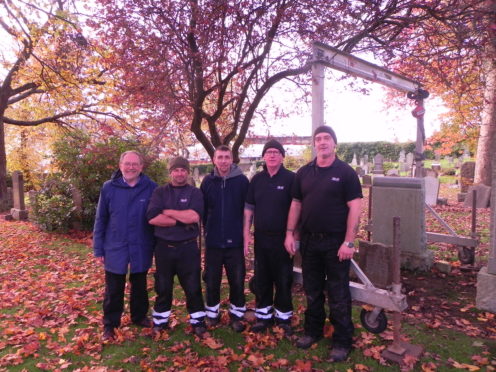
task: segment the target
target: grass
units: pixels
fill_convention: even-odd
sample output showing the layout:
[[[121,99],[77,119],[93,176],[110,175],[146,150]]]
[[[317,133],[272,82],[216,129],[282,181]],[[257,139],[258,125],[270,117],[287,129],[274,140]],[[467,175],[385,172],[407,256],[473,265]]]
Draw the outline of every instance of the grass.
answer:
[[[358,303],[353,309],[353,318],[356,326],[354,351],[347,362],[331,365],[326,361],[329,343],[327,338],[309,350],[303,351],[294,347],[296,336],[289,340],[276,331],[258,335],[246,331],[240,335],[228,328],[227,303],[223,304],[223,324],[209,332],[211,337],[201,340],[191,334],[185,309],[183,292],[176,282],[173,311],[174,328],[158,337],[153,338],[149,330],[143,330],[131,325],[127,308],[116,343],[101,344],[101,310],[103,295],[103,269],[94,262],[87,239],[79,235],[45,234],[29,223],[0,221],[0,343],[0,371],[36,371],[40,370],[81,371],[181,371],[185,370],[210,371],[329,371],[401,371],[398,365],[381,360],[380,352],[392,342],[392,317],[389,313],[389,328],[380,335],[372,335],[360,325],[359,314],[361,309]],[[407,275],[416,283],[405,283],[411,307],[404,312],[401,334],[412,344],[422,345],[426,351],[412,368],[416,370],[449,371],[458,366],[467,370],[471,368],[492,371],[496,368],[496,321],[491,314],[476,309],[473,276],[458,272],[458,276],[432,273],[412,273]],[[448,197],[450,206],[437,208],[438,212],[462,233],[467,234],[467,209],[456,204],[451,193]],[[478,215],[478,230],[482,237],[477,257],[487,257],[489,220],[483,210]],[[297,335],[302,333],[305,304],[303,293],[298,289],[294,294],[295,317],[294,324]],[[438,244],[430,246],[437,258],[453,262],[456,271],[456,249]],[[150,299],[153,306],[153,273],[149,274]],[[254,297],[247,291],[248,307],[254,308]],[[222,298],[227,298],[227,285],[223,283]]]

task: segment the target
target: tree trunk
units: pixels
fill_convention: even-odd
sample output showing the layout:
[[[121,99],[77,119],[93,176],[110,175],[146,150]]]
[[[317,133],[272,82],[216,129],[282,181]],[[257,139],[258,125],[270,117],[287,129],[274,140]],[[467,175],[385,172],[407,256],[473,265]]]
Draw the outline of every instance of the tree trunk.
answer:
[[[475,177],[474,182],[484,184],[490,187],[492,178],[491,165],[491,144],[493,139],[496,134],[496,32],[494,29],[494,21],[492,18],[496,9],[496,0],[488,0],[485,5],[489,17],[486,48],[486,52],[484,55],[483,68],[483,72],[485,80],[483,109],[481,115],[481,124],[476,157]]]
[[[5,141],[5,137],[4,124],[2,119],[3,115],[0,118],[0,212],[7,210],[8,206],[7,181],[7,167],[6,158]]]

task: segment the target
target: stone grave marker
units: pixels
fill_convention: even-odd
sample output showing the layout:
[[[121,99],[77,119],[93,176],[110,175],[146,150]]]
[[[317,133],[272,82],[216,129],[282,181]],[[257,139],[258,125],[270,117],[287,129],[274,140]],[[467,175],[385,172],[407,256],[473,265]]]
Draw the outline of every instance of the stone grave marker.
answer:
[[[357,158],[356,153],[354,153],[353,158],[351,162],[351,166],[358,166]]]
[[[372,176],[366,174],[362,176],[362,185],[365,186],[371,186],[372,184]]]
[[[460,182],[459,180],[460,187],[460,191],[463,193],[467,193],[469,186],[473,185],[475,173],[475,162],[465,162],[461,165],[460,172]]]
[[[431,206],[435,206],[437,203],[439,191],[439,179],[435,177],[431,176],[426,176],[425,178],[424,176],[425,188],[425,201],[427,205]]]
[[[434,163],[430,166],[432,167],[430,168],[438,173],[440,173],[441,169],[441,164],[437,163]]]
[[[410,152],[406,154],[406,167],[408,172],[410,172],[412,169],[413,164],[414,160],[414,154]]]
[[[12,175],[13,187],[12,186],[13,192],[13,207],[10,211],[11,217],[16,220],[27,220],[28,216],[28,212],[25,208],[24,193],[24,185],[23,176],[20,171],[14,171]]]
[[[404,150],[402,149],[399,154],[398,163],[404,163],[406,160],[406,155]]]
[[[359,265],[361,270],[365,273],[368,278],[376,287],[384,289],[392,284],[392,275],[391,266],[393,254],[393,247],[378,243],[373,243],[360,240],[359,243]]]
[[[384,159],[382,154],[376,154],[374,158],[374,168],[372,173],[376,175],[384,175],[384,169],[383,167]]]
[[[400,217],[400,243],[402,267],[411,269],[426,270],[432,266],[433,260],[433,252],[427,249],[427,241],[425,225],[425,184],[423,178],[401,177],[374,177],[373,184],[371,215],[372,227],[371,232],[372,242],[393,245],[393,217]]]
[[[398,169],[394,168],[390,169],[386,172],[387,177],[388,176],[399,176],[399,172]]]
[[[481,184],[473,185],[469,186],[466,196],[464,200],[464,206],[472,208],[473,198],[473,190],[477,191],[476,192],[476,208],[485,208],[489,207],[489,203],[491,194],[491,187]]]
[[[361,168],[363,167],[357,166],[355,169],[355,171],[359,177],[363,177],[361,176],[365,175],[365,173],[363,169]]]

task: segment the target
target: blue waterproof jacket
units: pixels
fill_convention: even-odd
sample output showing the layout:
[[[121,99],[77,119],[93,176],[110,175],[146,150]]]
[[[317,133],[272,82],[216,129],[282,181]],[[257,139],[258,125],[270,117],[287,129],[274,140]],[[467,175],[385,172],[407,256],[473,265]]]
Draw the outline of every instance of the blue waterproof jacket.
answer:
[[[105,257],[105,270],[117,274],[127,274],[129,265],[131,273],[145,272],[151,267],[154,247],[153,226],[149,225],[145,215],[151,195],[157,185],[142,173],[138,182],[134,187],[130,187],[123,179],[121,171],[117,171],[110,180],[105,182],[100,193],[93,233],[93,245],[95,257]]]
[[[232,165],[230,172],[226,177],[222,177],[218,174],[216,169],[204,178],[200,188],[203,193],[204,202],[205,204],[203,220],[205,231],[205,237],[206,247],[219,248],[243,247],[243,227],[244,205],[249,183],[247,178],[236,165]]]

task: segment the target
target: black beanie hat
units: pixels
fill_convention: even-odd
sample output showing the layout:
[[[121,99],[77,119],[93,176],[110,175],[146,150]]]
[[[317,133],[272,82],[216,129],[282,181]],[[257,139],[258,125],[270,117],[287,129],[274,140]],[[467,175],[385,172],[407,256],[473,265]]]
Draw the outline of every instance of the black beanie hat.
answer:
[[[272,148],[276,149],[280,151],[283,157],[285,156],[285,151],[283,147],[277,140],[273,139],[271,139],[265,144],[262,153],[262,157],[263,157],[266,151],[270,148]]]
[[[331,127],[324,125],[323,125],[316,128],[313,135],[313,139],[315,142],[315,137],[317,134],[325,132],[331,135],[335,143],[336,144],[337,144],[337,140],[336,135],[334,131]]]
[[[189,161],[185,158],[181,156],[177,156],[169,161],[169,172],[177,168],[181,168],[186,169],[189,173],[190,169]]]

